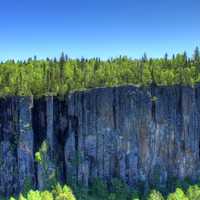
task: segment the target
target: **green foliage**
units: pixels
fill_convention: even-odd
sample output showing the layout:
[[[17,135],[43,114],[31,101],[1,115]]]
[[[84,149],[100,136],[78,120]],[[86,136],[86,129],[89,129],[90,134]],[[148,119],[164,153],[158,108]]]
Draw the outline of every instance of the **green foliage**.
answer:
[[[62,53],[62,54],[59,60],[54,59],[39,60],[33,59],[29,59],[23,62],[10,60],[0,63],[0,96],[15,95],[21,95],[19,96],[30,95],[38,96],[47,95],[63,95],[71,91],[105,86],[106,87],[121,85],[132,84],[146,86],[151,84],[156,85],[174,85],[178,84],[187,85],[194,85],[200,81],[200,55],[199,48],[197,47],[192,58],[188,58],[186,53],[178,54],[171,59],[170,60],[166,54],[163,58],[149,59],[146,54],[140,59],[133,59],[125,57],[112,58],[103,62],[99,58],[87,59],[70,59]]]
[[[167,200],[190,200],[188,198],[185,194],[183,190],[179,188],[177,188],[175,192],[168,195]]]
[[[155,96],[154,95],[151,99],[152,102],[158,101],[156,100],[159,99]]]
[[[78,198],[76,199],[87,200],[89,199],[89,193],[88,195],[89,189],[88,188],[81,185],[76,185],[73,187],[75,194],[75,196]]]
[[[74,196],[72,191],[69,187],[65,185],[63,187],[59,184],[55,186],[55,187],[51,192],[47,191],[40,191],[36,190],[36,191],[31,190],[27,193],[26,197],[21,194],[20,194],[18,198],[16,199],[12,197],[11,196],[10,200],[76,200],[75,196]]]
[[[55,200],[76,200],[71,189],[67,186],[66,185],[63,187],[62,188],[60,184],[57,184],[54,190],[53,191],[54,197],[55,195]]]
[[[90,191],[90,194],[93,196],[95,196],[103,200],[107,198],[108,196],[108,191],[107,186],[103,181],[99,179],[95,179],[92,184]]]
[[[21,194],[20,193],[19,200],[26,200],[26,198]]]
[[[111,190],[115,195],[115,197],[116,195],[115,200],[124,200],[128,199],[129,195],[129,189],[126,184],[118,179],[113,179],[111,182]]]
[[[38,152],[35,153],[35,160],[41,168],[42,170],[42,174],[44,182],[44,187],[45,189],[49,189],[56,184],[57,177],[56,168],[54,168],[53,163],[54,162],[50,160],[49,151],[49,147],[47,141],[43,141],[43,142]]]
[[[188,200],[200,200],[200,186],[196,184],[197,185],[190,185],[188,189],[184,190],[178,187],[176,188],[175,192],[171,193],[164,197],[159,191],[155,190],[151,190],[147,196],[138,192],[133,189],[128,188],[126,184],[119,180],[115,179],[108,185],[102,181],[96,178],[91,186],[87,188],[88,187],[79,186],[75,189],[75,193],[73,193],[70,187],[66,185],[62,186],[60,184],[56,184],[51,191],[44,190],[46,191],[40,191],[36,190],[36,191],[31,190],[25,195],[20,194],[19,197],[15,198],[11,197],[10,200],[77,200],[132,200]]]
[[[41,196],[40,192],[36,190],[37,191],[30,190],[30,192],[28,192],[27,196],[27,200],[41,200]]]
[[[35,155],[35,160],[37,163],[41,163],[42,161],[42,157],[40,152],[36,152]]]
[[[23,193],[27,193],[28,191],[32,189],[32,181],[30,177],[26,177],[24,182],[23,189]],[[22,196],[22,200],[23,200],[23,196],[21,195]]]
[[[131,190],[130,195],[130,199],[133,200],[139,200],[140,199],[140,195],[138,191],[134,190]]]
[[[177,179],[179,178],[171,177],[169,180],[169,187],[168,185],[169,191],[172,191],[176,189],[177,188],[181,188],[185,191],[192,185],[192,181],[187,177],[182,180]]]
[[[10,200],[17,200],[15,198],[11,197]]]
[[[152,190],[149,195],[148,194],[147,200],[164,200],[164,198],[161,193],[155,190]]]
[[[190,186],[187,191],[187,196],[189,200],[200,200],[200,186],[196,185],[192,185],[194,186]]]
[[[45,192],[41,192],[41,200],[53,200],[53,194],[48,191],[43,191]]]

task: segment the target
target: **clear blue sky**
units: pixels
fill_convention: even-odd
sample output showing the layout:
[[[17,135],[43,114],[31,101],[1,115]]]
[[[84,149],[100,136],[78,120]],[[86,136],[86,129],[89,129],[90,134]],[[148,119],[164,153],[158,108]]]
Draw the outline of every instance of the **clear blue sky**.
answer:
[[[150,56],[155,57],[163,55],[166,51],[170,54],[187,50],[188,54],[192,52],[195,46],[200,46],[200,0],[1,0],[0,5],[0,60],[4,60],[10,58],[21,59],[37,55],[37,57],[42,58],[58,56],[62,50],[71,57],[96,57],[107,58],[112,56],[125,55],[132,57],[140,57],[145,51]]]

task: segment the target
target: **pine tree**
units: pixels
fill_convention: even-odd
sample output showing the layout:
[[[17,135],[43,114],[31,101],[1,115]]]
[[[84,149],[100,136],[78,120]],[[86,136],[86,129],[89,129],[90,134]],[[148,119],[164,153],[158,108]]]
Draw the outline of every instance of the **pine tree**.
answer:
[[[60,78],[60,84],[62,85],[64,82],[64,73],[65,75],[64,71],[65,59],[65,55],[63,51],[61,54],[61,56],[59,60],[59,64]]]
[[[195,62],[199,62],[200,60],[200,54],[199,47],[196,47],[194,51],[194,53],[193,57]]]
[[[147,54],[145,52],[143,56],[142,55],[142,60],[143,62],[147,62],[148,61]]]

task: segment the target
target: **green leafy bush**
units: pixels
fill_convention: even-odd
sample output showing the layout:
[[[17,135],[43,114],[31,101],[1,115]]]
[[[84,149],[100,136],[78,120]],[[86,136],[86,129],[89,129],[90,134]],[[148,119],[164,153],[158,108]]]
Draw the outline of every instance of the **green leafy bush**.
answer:
[[[200,200],[200,186],[196,185],[192,185],[194,186],[190,186],[187,191],[187,196],[189,200]]]
[[[126,184],[122,181],[118,179],[113,179],[111,182],[111,190],[115,195],[116,196],[115,200],[124,200],[128,199],[129,195],[129,188],[127,186],[127,184]]]
[[[53,190],[51,191],[53,192],[45,191],[40,191],[36,190],[36,191],[31,190],[27,193],[26,197],[21,194],[20,194],[18,198],[16,199],[12,197],[11,196],[10,200],[76,200],[75,196],[73,194],[72,190],[67,186],[66,185],[62,187],[60,184],[57,184]]]
[[[107,198],[108,196],[108,192],[106,183],[103,182],[103,181],[99,179],[95,179],[94,181],[93,179],[93,182],[91,186],[91,188],[89,192],[92,195],[90,196],[95,196],[103,200]]]
[[[41,145],[38,152],[35,153],[35,160],[40,168],[42,173],[41,173],[43,177],[43,189],[49,189],[56,184],[57,177],[57,173],[56,168],[53,162],[50,158],[49,151],[49,146],[46,140],[44,140]]]
[[[175,192],[168,195],[167,200],[190,200],[188,198],[185,194],[183,190],[179,188],[177,188]]]
[[[164,198],[160,192],[155,190],[152,190],[149,195],[148,194],[147,200],[164,200]]]
[[[76,200],[71,189],[67,186],[66,185],[63,187],[62,188],[60,184],[57,184],[57,185],[53,191],[55,198],[55,200]]]

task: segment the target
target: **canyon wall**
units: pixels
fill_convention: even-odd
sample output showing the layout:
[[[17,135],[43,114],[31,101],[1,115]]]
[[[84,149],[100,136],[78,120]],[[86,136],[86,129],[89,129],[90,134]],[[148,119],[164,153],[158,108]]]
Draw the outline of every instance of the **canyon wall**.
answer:
[[[53,177],[62,182],[88,184],[97,177],[109,182],[114,177],[120,178],[132,186],[143,185],[146,189],[150,186],[163,188],[168,186],[175,178],[181,180],[188,178],[194,181],[198,180],[200,176],[200,85],[193,87],[174,86],[170,87],[150,87],[144,88],[132,86],[125,86],[110,88],[101,88],[72,93],[62,98],[54,97],[33,98],[29,97],[9,97],[0,99],[0,196],[13,194],[23,190],[27,187],[44,188],[49,177]],[[45,141],[48,147],[44,157],[46,164],[36,162],[34,157]]]

